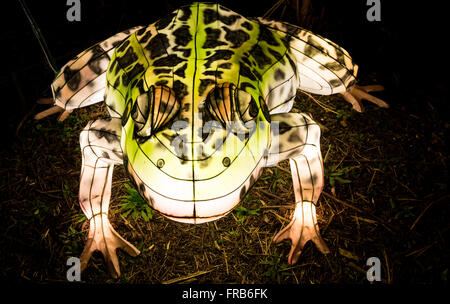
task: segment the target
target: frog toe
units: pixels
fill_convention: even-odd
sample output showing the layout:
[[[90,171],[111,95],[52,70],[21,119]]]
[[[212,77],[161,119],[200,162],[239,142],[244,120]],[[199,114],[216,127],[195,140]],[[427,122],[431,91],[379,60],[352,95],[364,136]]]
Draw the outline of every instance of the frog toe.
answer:
[[[86,267],[91,256],[94,251],[99,251],[103,254],[108,270],[112,277],[116,278],[120,276],[120,270],[119,263],[116,251],[119,248],[123,250],[132,256],[137,256],[140,252],[137,248],[123,238],[116,232],[107,219],[104,216],[99,223],[91,222],[91,225],[87,242],[80,258],[81,270],[83,271]]]

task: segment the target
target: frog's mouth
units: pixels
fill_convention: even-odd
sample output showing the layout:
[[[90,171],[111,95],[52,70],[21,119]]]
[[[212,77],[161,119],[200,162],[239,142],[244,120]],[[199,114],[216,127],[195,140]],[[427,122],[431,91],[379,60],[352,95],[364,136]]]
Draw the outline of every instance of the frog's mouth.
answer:
[[[238,203],[242,200],[261,174],[262,170],[265,165],[265,159],[261,158],[250,171],[250,174],[234,177],[233,176],[237,172],[230,172],[227,180],[233,180],[235,183],[225,183],[213,180],[205,181],[208,185],[201,185],[199,181],[194,180],[184,181],[184,187],[187,191],[180,197],[176,198],[177,194],[173,192],[180,192],[180,181],[166,179],[164,184],[166,187],[160,189],[150,184],[144,182],[135,168],[128,162],[127,169],[133,179],[137,184],[139,192],[147,201],[151,207],[159,212],[164,216],[175,221],[186,223],[198,224],[216,220],[226,215],[235,208]],[[201,197],[194,195],[201,193],[195,189],[195,185],[203,189]],[[209,184],[216,185],[212,188]]]

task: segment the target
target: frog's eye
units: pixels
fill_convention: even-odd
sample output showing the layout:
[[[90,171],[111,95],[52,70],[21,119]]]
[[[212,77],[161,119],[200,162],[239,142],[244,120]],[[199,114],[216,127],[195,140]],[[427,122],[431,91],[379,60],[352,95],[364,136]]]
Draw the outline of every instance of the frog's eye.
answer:
[[[242,90],[237,89],[232,83],[225,83],[223,84],[218,84],[209,94],[205,102],[206,107],[212,118],[221,123],[224,127],[229,122],[239,122],[244,123],[255,119],[259,111],[257,104],[253,98],[252,95]]]
[[[135,133],[140,137],[148,137],[157,132],[161,128],[171,121],[176,115],[180,108],[180,103],[176,98],[174,93],[170,88],[163,86],[151,86],[147,92],[139,96],[135,102],[131,111],[131,115],[135,123]]]
[[[213,119],[221,123],[225,129],[227,122],[230,122],[234,120],[235,113],[235,109],[233,101],[234,91],[234,85],[227,83],[219,84],[209,93],[205,103],[206,108],[211,115]]]

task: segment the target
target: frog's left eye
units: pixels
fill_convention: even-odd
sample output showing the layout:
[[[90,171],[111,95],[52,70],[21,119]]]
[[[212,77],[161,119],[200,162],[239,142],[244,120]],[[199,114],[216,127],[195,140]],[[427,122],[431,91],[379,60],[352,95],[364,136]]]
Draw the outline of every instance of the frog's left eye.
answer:
[[[147,92],[139,96],[135,102],[131,111],[131,115],[135,123],[135,133],[140,137],[149,137],[170,122],[177,114],[180,108],[180,103],[176,98],[174,92],[169,87],[161,86],[151,86]]]
[[[205,104],[208,111],[216,121],[218,121],[225,127],[228,122],[239,122],[244,123],[251,120],[254,120],[259,111],[257,104],[253,98],[252,95],[242,90],[237,89],[232,83],[224,83],[222,84],[218,84],[209,94],[206,100]]]

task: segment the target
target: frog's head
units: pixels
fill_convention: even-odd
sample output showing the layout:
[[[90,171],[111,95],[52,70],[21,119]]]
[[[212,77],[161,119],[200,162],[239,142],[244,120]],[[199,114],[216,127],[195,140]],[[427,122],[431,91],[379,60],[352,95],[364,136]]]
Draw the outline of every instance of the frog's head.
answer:
[[[205,89],[203,96],[188,94],[182,98],[169,86],[150,86],[148,90],[127,106],[130,119],[125,118],[122,139],[122,147],[126,158],[127,168],[135,180],[142,195],[147,198],[153,207],[171,218],[188,222],[195,222],[211,220],[227,213],[239,202],[259,175],[265,161],[265,155],[270,144],[269,115],[264,101],[257,93],[241,90],[231,83],[213,84]]]

